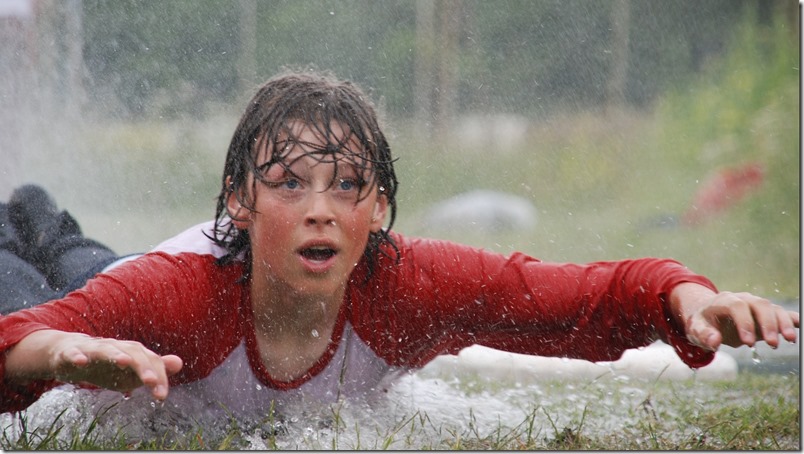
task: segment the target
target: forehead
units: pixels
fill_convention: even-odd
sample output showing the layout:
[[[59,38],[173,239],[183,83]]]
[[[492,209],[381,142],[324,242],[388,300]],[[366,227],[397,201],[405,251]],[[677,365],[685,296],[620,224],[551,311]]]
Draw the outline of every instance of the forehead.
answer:
[[[367,152],[361,144],[357,136],[347,127],[338,122],[333,121],[328,124],[303,122],[299,120],[292,120],[281,126],[272,139],[265,134],[258,145],[258,156],[264,160],[278,161],[303,155],[326,155],[365,159]]]
[[[328,126],[318,123],[310,123],[294,120],[282,126],[274,136],[275,140],[270,140],[266,134],[258,144],[254,164],[258,174],[263,174],[289,171],[294,174],[308,168],[314,167],[320,164],[334,164],[334,173],[354,172],[367,181],[373,181],[374,165],[370,151],[363,147],[356,134],[338,122],[330,122]]]

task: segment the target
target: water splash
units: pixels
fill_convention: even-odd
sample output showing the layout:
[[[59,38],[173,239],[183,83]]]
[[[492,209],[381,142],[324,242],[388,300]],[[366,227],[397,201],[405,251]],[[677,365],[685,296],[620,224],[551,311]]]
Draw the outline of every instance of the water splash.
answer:
[[[762,359],[757,350],[755,346],[754,346],[750,348],[751,352],[751,359],[753,363],[759,365],[762,361]]]
[[[421,371],[402,376],[388,391],[365,399],[339,401],[335,404],[318,404],[306,401],[250,420],[229,418],[202,405],[197,408],[180,408],[170,399],[158,405],[144,387],[125,397],[119,393],[63,387],[48,392],[25,412],[28,427],[51,427],[56,417],[66,429],[58,435],[69,438],[72,433],[85,431],[97,414],[104,415],[95,434],[102,430],[111,441],[124,427],[126,438],[133,444],[140,440],[182,440],[196,435],[202,427],[205,445],[210,447],[215,439],[227,439],[234,429],[237,435],[230,446],[240,449],[453,449],[460,440],[492,440],[499,433],[510,433],[518,427],[532,427],[529,437],[540,447],[568,428],[576,430],[580,421],[584,421],[583,435],[593,438],[626,431],[638,425],[644,414],[634,411],[649,396],[655,402],[711,402],[717,391],[698,375],[690,382],[671,387],[657,386],[656,380],[633,377],[626,379],[610,372],[590,377],[564,375],[556,378],[528,379],[516,376],[489,378],[480,371],[459,373],[453,367],[442,370]],[[14,439],[15,415],[0,415],[0,426]],[[687,434],[680,430],[667,435],[682,441]]]

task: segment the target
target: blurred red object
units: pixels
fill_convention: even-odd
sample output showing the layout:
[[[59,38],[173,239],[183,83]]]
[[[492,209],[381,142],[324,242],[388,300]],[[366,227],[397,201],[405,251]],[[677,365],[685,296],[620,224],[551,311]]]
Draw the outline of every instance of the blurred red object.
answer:
[[[691,205],[682,216],[682,224],[691,226],[700,225],[725,211],[756,190],[762,184],[765,174],[764,168],[761,163],[753,162],[737,166],[718,168],[705,179],[695,194]]]

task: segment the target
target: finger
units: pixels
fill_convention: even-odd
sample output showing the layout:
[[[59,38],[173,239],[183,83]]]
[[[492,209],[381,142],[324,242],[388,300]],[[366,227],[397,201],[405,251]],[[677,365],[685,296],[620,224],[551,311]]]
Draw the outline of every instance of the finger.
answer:
[[[713,300],[711,304],[702,310],[702,316],[708,322],[708,326],[719,334],[720,343],[712,346],[718,348],[722,345],[734,347],[744,344],[753,345],[756,339],[754,319],[749,305],[744,299],[735,293],[727,292],[720,292]]]
[[[125,367],[131,360],[129,354],[121,348],[119,341],[103,339],[91,339],[77,344],[76,346],[68,348],[64,351],[73,350],[78,350],[86,357],[88,362],[108,362]]]
[[[738,294],[723,292],[719,296],[718,306],[720,310],[718,312],[720,317],[725,321],[730,319],[733,326],[739,339],[730,340],[725,343],[734,347],[744,344],[750,346],[754,346],[757,340],[757,325],[752,309],[752,305],[761,304],[771,305],[768,301],[754,296],[750,294]]]
[[[157,385],[167,385],[167,376],[164,365],[160,356],[136,342],[123,342],[123,346],[128,354],[128,358],[117,365],[131,368],[139,378],[142,384],[153,388]]]
[[[767,300],[760,298],[750,298],[749,303],[754,320],[755,329],[755,333],[770,346],[774,348],[778,347],[779,343],[778,337],[780,332],[779,327],[779,313],[780,307],[772,304]]]
[[[163,364],[166,376],[170,376],[174,375],[180,371],[183,365],[183,361],[176,355],[166,355],[161,357],[162,363]],[[167,397],[169,389],[169,383],[166,377],[164,383],[160,382],[154,385],[152,389],[152,394],[155,399],[160,400],[165,400]]]
[[[697,314],[690,318],[689,326],[687,330],[687,338],[693,343],[698,346],[709,350],[716,351],[723,341],[723,337],[720,331],[714,326],[701,314]]]
[[[183,366],[183,362],[179,356],[173,355],[166,355],[162,356],[162,360],[165,367],[166,373],[170,376],[174,375],[180,371]]]
[[[786,310],[779,305],[773,304],[766,300],[759,298],[751,302],[752,306],[752,310],[755,315],[757,328],[757,332],[768,345],[774,348],[778,347],[780,343],[779,335],[789,342],[796,342],[797,334],[795,329],[798,324],[799,315],[798,313]]]
[[[114,346],[102,341],[93,340],[89,342],[82,342],[77,345],[68,346],[63,350],[57,351],[54,360],[53,369],[62,379],[69,379],[73,374],[77,374],[81,376],[88,373],[87,369],[91,364],[106,362],[112,364],[116,364],[120,361],[125,362],[128,358],[126,354]]]
[[[62,352],[60,356],[61,361],[65,362],[76,367],[82,367],[89,363],[89,358],[79,349],[74,347],[70,347]]]
[[[108,339],[93,339],[92,343],[86,343],[84,350],[92,363],[96,364],[96,372],[92,375],[99,385],[120,391],[129,391],[143,385],[153,389],[162,385],[157,396],[166,395],[167,378],[160,357],[137,342]],[[105,369],[103,363],[111,364],[114,370]]]
[[[158,367],[151,367],[149,364],[144,366],[140,363],[135,361],[130,365],[128,369],[131,373],[128,380],[121,378],[116,381],[115,386],[118,390],[125,391],[132,390],[141,386],[149,388],[154,398],[158,400],[162,400],[166,399],[168,386],[166,376],[158,372]]]
[[[158,400],[165,400],[168,394],[169,386],[168,377],[174,375],[180,371],[183,366],[183,362],[177,355],[169,355],[161,356],[137,344],[141,350],[143,368],[138,373],[143,384],[151,388],[151,392],[154,398]]]
[[[784,339],[790,342],[796,342],[797,336],[796,329],[799,325],[799,315],[797,312],[787,311],[782,308],[779,308],[780,313],[778,321],[779,329]]]

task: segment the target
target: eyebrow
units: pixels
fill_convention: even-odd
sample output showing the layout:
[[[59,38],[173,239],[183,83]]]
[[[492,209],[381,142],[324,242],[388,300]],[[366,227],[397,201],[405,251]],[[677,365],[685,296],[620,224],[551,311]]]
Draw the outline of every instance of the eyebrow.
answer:
[[[275,164],[279,164],[286,172],[294,176],[301,177],[291,169],[292,164],[304,156],[309,156],[321,163],[333,163],[337,166],[348,166],[355,176],[360,179],[362,188],[369,188],[374,185],[378,185],[376,161],[371,155],[371,151],[363,146],[358,135],[348,129],[344,135],[331,133],[322,135],[318,138],[323,144],[299,140],[297,135],[287,128],[281,128],[280,132],[270,139],[266,134],[260,139],[261,147],[265,154],[270,156],[267,161],[254,167],[259,179],[265,181],[265,171]],[[301,153],[296,157],[288,161],[289,156],[298,145],[301,149]],[[333,182],[344,173],[338,169],[333,176]],[[317,133],[322,134],[325,132],[319,129]]]

